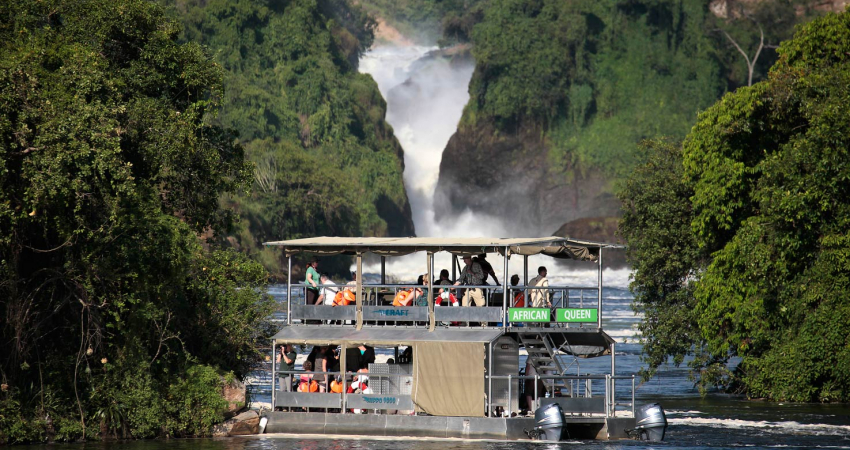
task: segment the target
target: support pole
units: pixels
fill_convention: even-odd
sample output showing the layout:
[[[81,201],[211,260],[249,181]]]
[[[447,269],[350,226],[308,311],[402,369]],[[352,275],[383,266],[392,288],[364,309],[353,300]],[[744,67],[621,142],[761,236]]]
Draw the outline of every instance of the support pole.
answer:
[[[362,253],[358,252],[356,256],[356,269],[357,273],[356,278],[356,329],[361,331],[363,324],[363,315],[362,310],[363,306],[362,283]]]
[[[291,326],[291,282],[292,260],[291,254],[288,258],[288,262],[287,285],[287,310],[286,308],[287,316],[287,324]]]
[[[343,342],[340,347],[340,371],[342,383],[342,408],[341,413],[344,414],[346,413],[346,399],[347,390],[346,367],[347,363],[346,359],[347,347],[345,342]]]
[[[603,250],[601,245],[599,249],[598,260],[598,303],[597,307],[598,327],[600,330],[602,327],[602,301],[603,289],[602,285],[603,258]]]
[[[427,277],[428,284],[427,293],[427,302],[429,322],[428,327],[429,331],[434,331],[436,322],[435,319],[434,303],[433,288],[433,253],[427,252],[426,262],[428,270]]]
[[[509,295],[508,286],[509,286],[508,282],[509,278],[508,276],[509,270],[509,260],[508,247],[504,247],[504,258],[503,288],[502,323],[503,321],[503,329],[507,330],[508,326],[507,317],[507,308],[511,299],[511,295]]]
[[[457,266],[457,256],[453,254],[452,253],[451,259],[452,257],[452,264],[451,262],[452,270],[452,282],[458,281],[457,280],[457,274],[456,270]]]
[[[386,258],[385,256],[381,256],[381,284],[384,285],[386,284]]]
[[[524,286],[528,286],[528,255],[524,255],[523,260],[524,258],[524,275],[523,282]],[[527,295],[527,290],[526,293]]]
[[[276,387],[275,381],[278,375],[276,368],[276,346],[274,340],[272,343],[271,372],[271,403],[272,411],[275,411]]]
[[[615,344],[613,341],[610,346],[611,352],[611,404],[611,408],[612,416],[616,414],[615,388],[615,352]]]
[[[488,382],[487,405],[487,416],[492,417],[491,413],[492,407],[492,379],[493,371],[492,373],[493,361],[493,347],[494,341],[489,342],[488,367],[487,371],[488,377]]]

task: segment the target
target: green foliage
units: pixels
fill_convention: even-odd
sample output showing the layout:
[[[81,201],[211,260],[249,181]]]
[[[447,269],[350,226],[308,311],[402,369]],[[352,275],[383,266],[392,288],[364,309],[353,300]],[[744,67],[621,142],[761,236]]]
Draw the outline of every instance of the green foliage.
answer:
[[[401,150],[384,118],[387,107],[370,76],[355,73],[359,54],[372,44],[375,22],[358,7],[341,0],[297,0],[292,2],[215,0],[170,2],[173,16],[185,24],[184,38],[207,45],[225,71],[225,93],[217,123],[238,130],[249,159],[255,164],[253,191],[230,196],[225,201],[240,213],[241,222],[230,240],[237,247],[256,258],[278,275],[283,271],[279,259],[262,249],[261,242],[312,235],[358,235],[413,234],[402,179]]]
[[[793,39],[780,46],[779,59],[766,81],[728,95],[704,113],[684,143],[682,191],[673,198],[662,199],[660,208],[670,209],[685,205],[690,206],[691,230],[686,236],[711,258],[691,264],[688,268],[699,275],[692,282],[693,292],[676,301],[675,307],[694,308],[691,316],[683,319],[683,326],[699,328],[694,368],[701,371],[703,382],[734,386],[751,396],[794,401],[850,401],[850,363],[846,330],[850,325],[850,275],[850,201],[850,141],[850,110],[850,14],[831,14],[800,29]],[[635,275],[638,292],[653,287],[650,281],[665,273],[657,268],[641,267],[648,273]],[[742,360],[734,374],[722,369],[723,363],[733,356]],[[646,246],[647,236],[629,231],[632,245]],[[639,226],[652,212],[636,208]],[[662,331],[670,355],[676,355],[676,348]],[[631,188],[626,198],[633,198],[640,189]],[[648,185],[638,176],[633,183]]]
[[[168,390],[170,412],[176,419],[172,431],[173,435],[208,436],[213,425],[222,421],[228,402],[221,396],[221,390],[224,386],[223,379],[212,367],[200,365],[193,365],[186,372],[186,377],[171,385]]]
[[[178,43],[179,27],[155,4],[140,0],[35,1],[15,0],[0,4],[0,314],[1,378],[4,384],[3,407],[19,410],[12,423],[3,419],[0,437],[13,442],[53,439],[71,441],[106,434],[141,436],[202,433],[210,420],[211,399],[194,390],[200,416],[190,418],[174,408],[185,399],[167,397],[171,380],[208,383],[211,371],[231,371],[242,377],[260,358],[255,344],[269,332],[265,320],[271,310],[271,302],[263,293],[266,271],[243,255],[201,241],[200,232],[210,239],[227,229],[232,215],[220,207],[219,196],[242,189],[251,181],[251,167],[231,133],[212,123],[221,93],[223,71],[199,45]]]
[[[699,248],[691,230],[693,212],[689,199],[694,191],[683,179],[682,147],[666,140],[644,141],[642,148],[647,154],[647,162],[637,168],[619,193],[624,213],[618,230],[628,244],[627,257],[635,271],[631,287],[635,296],[634,309],[645,317],[639,326],[643,340],[644,362],[648,363],[643,375],[647,380],[671,357],[677,367],[689,355],[701,347],[703,342],[694,312],[695,303],[693,290],[707,259],[705,253]]]

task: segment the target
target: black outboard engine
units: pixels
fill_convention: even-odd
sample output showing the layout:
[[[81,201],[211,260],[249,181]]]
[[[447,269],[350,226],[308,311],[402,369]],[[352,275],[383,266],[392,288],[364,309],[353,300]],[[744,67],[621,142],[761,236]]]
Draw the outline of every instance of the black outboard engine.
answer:
[[[640,440],[646,440],[655,442],[659,442],[663,440],[667,426],[666,416],[660,404],[656,403],[652,403],[643,406],[635,412],[636,427],[633,431],[638,434]]]
[[[551,403],[535,410],[535,427],[534,431],[540,440],[555,441],[560,441],[561,439],[564,427],[564,418],[561,406],[557,403]]]

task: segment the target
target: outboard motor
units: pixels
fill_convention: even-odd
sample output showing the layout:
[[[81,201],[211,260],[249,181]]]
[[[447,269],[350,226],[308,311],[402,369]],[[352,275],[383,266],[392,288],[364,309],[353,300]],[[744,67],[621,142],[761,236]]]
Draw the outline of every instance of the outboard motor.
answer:
[[[535,426],[534,431],[539,440],[556,441],[560,441],[564,427],[564,420],[562,408],[558,403],[552,403],[541,407],[535,411]]]
[[[640,440],[646,440],[655,442],[659,442],[663,440],[667,426],[666,416],[660,404],[656,403],[652,403],[643,406],[635,412],[636,427],[633,431],[638,434]]]

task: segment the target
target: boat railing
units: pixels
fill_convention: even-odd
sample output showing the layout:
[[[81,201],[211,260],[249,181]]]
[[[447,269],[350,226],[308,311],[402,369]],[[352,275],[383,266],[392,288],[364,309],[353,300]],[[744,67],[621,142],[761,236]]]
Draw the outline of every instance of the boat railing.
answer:
[[[532,411],[549,403],[559,403],[566,415],[611,417],[630,412],[633,418],[635,410],[635,376],[588,375],[538,375],[533,376],[517,375],[485,375],[486,397],[486,409],[493,416],[500,407],[502,416],[511,417],[521,394],[532,398]],[[376,413],[391,413],[412,414],[415,408],[411,394],[413,381],[412,375],[347,372],[341,378],[339,372],[299,371],[276,371],[279,378],[292,375],[291,391],[286,391],[277,386],[274,404],[275,409],[296,410],[313,408],[335,410],[344,414],[353,410],[372,410]],[[322,383],[324,392],[296,392],[300,377],[306,375],[326,375]],[[626,399],[622,393],[618,396],[615,387],[615,380],[631,380],[631,388]],[[559,388],[554,396],[543,396],[542,380],[552,380]],[[369,388],[365,394],[362,390],[350,392],[352,383],[358,382],[364,378]],[[331,392],[331,380],[336,380],[342,392]],[[527,392],[528,385],[525,381],[533,382],[533,392]],[[499,392],[494,393],[493,384]]]
[[[485,285],[460,285],[456,286],[434,285],[430,294],[427,286],[412,284],[362,284],[362,308],[364,324],[373,325],[416,327],[427,327],[430,323],[429,297],[434,299],[434,320],[438,326],[447,327],[468,325],[488,327],[528,326],[543,325],[550,327],[563,327],[595,325],[601,327],[601,313],[597,287],[551,285],[546,287],[526,286],[510,286],[506,303],[503,286]],[[330,300],[317,305],[305,305],[307,285],[289,285],[286,306],[286,322],[335,326],[351,326],[357,323],[356,303],[332,306]],[[480,289],[486,306],[462,307],[463,295],[468,289]],[[414,292],[409,306],[394,306],[393,301],[401,292]],[[540,308],[533,308],[530,303],[539,291],[545,291],[545,296]],[[348,290],[354,292],[356,288],[350,285],[333,285],[340,291]],[[517,307],[520,297],[525,304],[521,307]],[[454,298],[440,293],[449,292]],[[470,297],[469,304],[475,305]]]
[[[549,403],[559,403],[565,414],[570,415],[615,417],[618,412],[630,412],[633,418],[635,410],[635,376],[612,376],[608,374],[564,375],[538,375],[495,375],[485,378],[500,387],[494,395],[492,386],[488,383],[491,394],[486,397],[491,400],[487,406],[488,411],[492,411],[497,407],[501,407],[506,415],[510,416],[514,411],[512,410],[515,393],[519,395],[519,383],[526,382],[533,382],[532,392],[525,392],[530,387],[525,383],[522,395],[532,398],[532,411]],[[615,380],[631,380],[631,386],[629,394],[630,401],[624,401],[622,394],[618,397],[615,387]],[[543,380],[550,380],[557,388],[555,396],[550,396],[543,386]]]

